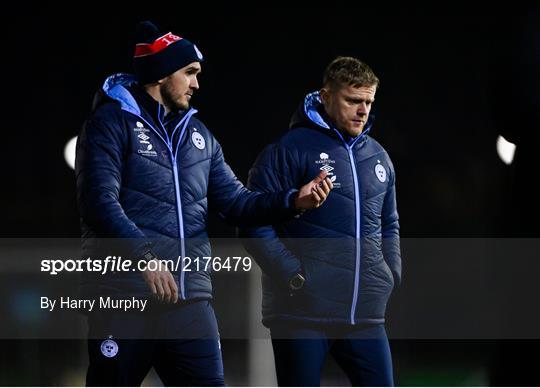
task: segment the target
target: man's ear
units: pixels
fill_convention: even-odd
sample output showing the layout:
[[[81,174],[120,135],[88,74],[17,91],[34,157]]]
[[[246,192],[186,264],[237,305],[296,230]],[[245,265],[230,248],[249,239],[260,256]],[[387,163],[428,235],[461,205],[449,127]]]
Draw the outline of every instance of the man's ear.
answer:
[[[328,100],[329,92],[327,88],[323,87],[324,88],[321,88],[319,92],[321,99],[321,101],[325,104],[329,103],[328,102]]]

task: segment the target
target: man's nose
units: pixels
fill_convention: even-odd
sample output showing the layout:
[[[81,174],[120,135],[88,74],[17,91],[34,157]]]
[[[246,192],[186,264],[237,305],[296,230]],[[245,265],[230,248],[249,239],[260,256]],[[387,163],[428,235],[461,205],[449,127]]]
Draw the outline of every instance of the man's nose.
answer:
[[[199,89],[199,85],[198,80],[196,77],[194,77],[191,82],[190,85],[191,88],[195,90],[198,90]]]
[[[358,106],[357,113],[359,115],[363,115],[367,114],[368,110],[367,104],[364,102],[363,102]]]

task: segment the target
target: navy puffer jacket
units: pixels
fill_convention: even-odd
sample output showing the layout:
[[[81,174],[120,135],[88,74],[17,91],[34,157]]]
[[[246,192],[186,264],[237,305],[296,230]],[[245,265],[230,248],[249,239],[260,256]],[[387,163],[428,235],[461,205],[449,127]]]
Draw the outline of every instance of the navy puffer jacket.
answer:
[[[263,323],[267,326],[278,320],[297,320],[321,323],[370,324],[383,323],[387,301],[394,285],[400,283],[401,265],[398,216],[396,204],[394,167],[388,155],[381,145],[368,135],[372,122],[371,116],[363,133],[355,138],[346,138],[330,124],[324,113],[318,92],[308,95],[291,122],[291,130],[276,143],[267,147],[258,158],[249,174],[248,187],[254,190],[269,192],[304,183],[321,170],[327,170],[335,186],[323,206],[288,221],[269,226],[244,229],[242,233],[246,247],[254,257],[263,270]],[[291,295],[287,282],[297,272],[304,272],[306,279],[304,287]]]
[[[118,253],[104,249],[104,241],[111,239],[122,239],[119,245],[134,260],[150,249],[161,259],[176,259],[180,256],[194,258],[212,255],[206,229],[209,200],[225,220],[234,224],[261,225],[293,217],[296,213],[289,207],[294,189],[270,194],[254,193],[245,188],[226,163],[220,145],[203,123],[194,117],[195,109],[170,113],[165,117],[164,108],[136,84],[132,76],[125,74],[118,74],[108,78],[94,102],[94,112],[84,125],[77,142],[76,168],[77,191],[83,238],[83,257]],[[140,272],[109,273],[109,276],[85,274],[82,284],[82,295],[111,294],[144,296],[150,294]],[[190,268],[184,271],[184,265],[179,265],[173,275],[178,282],[180,299],[209,299],[213,295],[209,272]]]

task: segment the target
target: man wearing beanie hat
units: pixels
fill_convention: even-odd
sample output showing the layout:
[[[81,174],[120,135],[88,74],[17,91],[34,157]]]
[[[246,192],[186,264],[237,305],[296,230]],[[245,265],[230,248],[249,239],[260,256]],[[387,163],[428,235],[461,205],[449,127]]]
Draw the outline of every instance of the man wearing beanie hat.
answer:
[[[81,293],[86,298],[146,301],[153,296],[145,311],[98,310],[90,314],[88,348],[90,364],[87,375],[87,385],[140,385],[152,366],[166,385],[224,385],[223,369],[216,318],[211,304],[212,290],[209,271],[187,264],[187,258],[212,256],[206,226],[208,203],[212,205],[226,221],[238,225],[264,225],[299,217],[302,211],[321,206],[333,185],[323,172],[300,188],[282,187],[279,192],[263,194],[247,190],[225,162],[220,145],[203,123],[194,116],[197,111],[190,106],[190,100],[199,87],[198,81],[203,55],[193,43],[170,32],[164,33],[149,21],[138,24],[134,60],[135,76],[121,73],[110,76],[96,96],[92,114],[86,121],[78,138],[76,164],[77,197],[81,220],[84,257],[104,257],[118,253],[109,251],[111,238],[124,257],[133,259],[133,268],[104,275],[83,274]],[[158,259],[181,259],[181,264],[174,267],[156,266]],[[289,268],[291,278],[298,272],[298,268]]]

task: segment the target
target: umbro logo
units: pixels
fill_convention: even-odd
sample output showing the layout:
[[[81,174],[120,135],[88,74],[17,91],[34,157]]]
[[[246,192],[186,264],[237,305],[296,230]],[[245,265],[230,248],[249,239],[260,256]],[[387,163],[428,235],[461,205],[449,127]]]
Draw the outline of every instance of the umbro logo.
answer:
[[[334,170],[334,167],[333,167],[329,165],[324,165],[319,169],[325,171],[328,173],[333,170]]]

